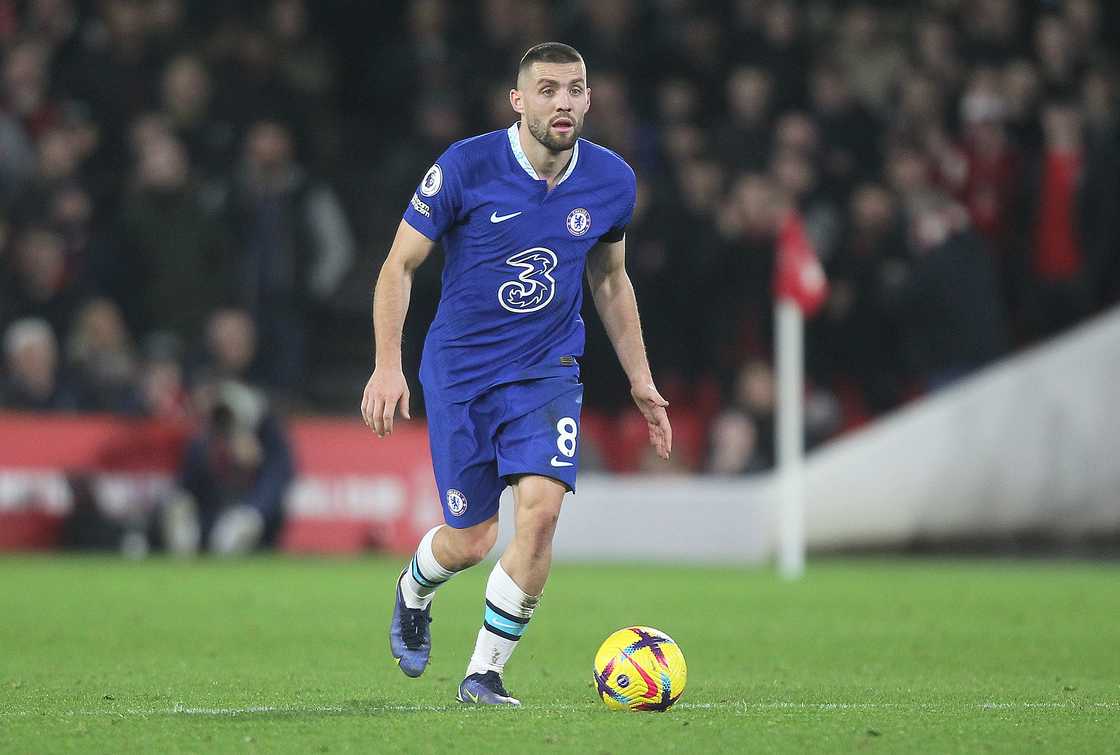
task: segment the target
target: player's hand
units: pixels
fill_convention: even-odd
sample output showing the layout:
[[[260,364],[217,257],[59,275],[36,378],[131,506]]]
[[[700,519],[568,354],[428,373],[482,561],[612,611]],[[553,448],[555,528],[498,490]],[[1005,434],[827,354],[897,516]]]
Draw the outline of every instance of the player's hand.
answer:
[[[653,383],[632,385],[631,392],[632,398],[646,420],[649,433],[649,440],[660,458],[667,461],[670,457],[672,442],[672,432],[667,412],[668,403],[659,393]]]
[[[402,418],[411,419],[409,411],[409,390],[401,368],[391,369],[376,368],[371,376],[365,388],[361,405],[363,420],[380,438],[392,434],[395,414],[399,403]]]

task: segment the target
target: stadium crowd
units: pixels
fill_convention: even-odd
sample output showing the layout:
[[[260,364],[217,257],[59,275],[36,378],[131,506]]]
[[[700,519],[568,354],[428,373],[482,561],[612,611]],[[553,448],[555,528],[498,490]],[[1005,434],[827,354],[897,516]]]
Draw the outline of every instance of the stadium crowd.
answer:
[[[110,412],[181,419],[192,412],[191,391],[220,377],[255,384],[286,409],[353,412],[370,366],[369,289],[407,200],[425,170],[451,141],[513,122],[507,96],[522,50],[547,38],[571,42],[588,59],[592,104],[584,135],[621,153],[639,173],[639,203],[626,238],[652,366],[670,402],[681,440],[678,468],[739,474],[772,464],[771,281],[778,205],[795,204],[830,278],[830,296],[808,331],[808,439],[814,443],[1110,307],[1120,298],[1120,170],[1117,122],[1117,8],[1098,0],[932,0],[912,3],[768,0],[612,0],[367,3],[294,0],[218,3],[179,0],[0,0],[0,323],[4,351],[0,407],[39,411]],[[645,428],[627,425],[625,379],[589,306],[585,359],[589,438],[637,438],[631,449],[600,448],[608,468],[641,468]],[[428,262],[418,273],[405,335],[406,371],[414,376],[425,329],[438,299],[440,263]]]

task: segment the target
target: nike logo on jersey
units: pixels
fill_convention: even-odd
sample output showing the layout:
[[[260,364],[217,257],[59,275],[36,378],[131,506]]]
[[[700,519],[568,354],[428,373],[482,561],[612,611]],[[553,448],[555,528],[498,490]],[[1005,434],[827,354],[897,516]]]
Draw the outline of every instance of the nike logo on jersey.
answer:
[[[513,218],[522,214],[522,211],[517,212],[505,215],[498,215],[495,210],[490,217],[490,223],[499,223],[509,219]]]
[[[568,462],[560,461],[557,456],[553,456],[550,461],[552,467],[566,467],[573,466],[573,462]]]

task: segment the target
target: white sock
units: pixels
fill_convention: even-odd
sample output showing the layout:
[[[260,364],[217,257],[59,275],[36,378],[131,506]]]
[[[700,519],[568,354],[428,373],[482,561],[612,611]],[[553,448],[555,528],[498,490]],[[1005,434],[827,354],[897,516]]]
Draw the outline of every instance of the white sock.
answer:
[[[505,571],[499,561],[495,566],[488,580],[485,598],[484,626],[479,631],[474,652],[467,669],[467,675],[491,671],[502,672],[534,612],[540,597],[525,594]]]
[[[432,543],[436,532],[445,525],[439,525],[431,530],[422,538],[415,554],[405,571],[400,583],[402,595],[405,603],[409,608],[422,609],[429,605],[436,589],[456,573],[446,569],[437,560],[432,549]]]

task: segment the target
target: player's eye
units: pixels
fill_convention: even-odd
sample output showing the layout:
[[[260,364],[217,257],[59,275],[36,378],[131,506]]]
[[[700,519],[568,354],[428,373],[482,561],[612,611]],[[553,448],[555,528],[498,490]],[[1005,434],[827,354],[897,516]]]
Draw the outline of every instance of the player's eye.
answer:
[[[570,91],[571,96],[578,96],[582,94],[582,88],[578,87],[572,87]]]
[[[541,94],[544,96],[552,96],[553,92],[554,91],[550,88],[545,88],[541,90]]]

